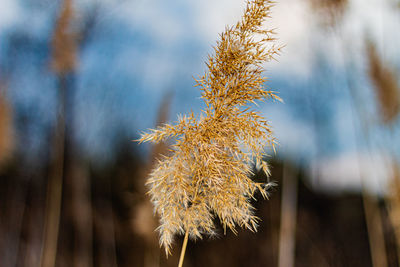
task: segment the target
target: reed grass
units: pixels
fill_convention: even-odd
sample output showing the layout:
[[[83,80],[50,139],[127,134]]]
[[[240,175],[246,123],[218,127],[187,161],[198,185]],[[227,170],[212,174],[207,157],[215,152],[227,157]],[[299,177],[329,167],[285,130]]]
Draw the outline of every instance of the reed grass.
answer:
[[[0,168],[6,164],[10,159],[12,155],[14,148],[15,144],[14,135],[13,118],[13,114],[11,106],[5,95],[5,85],[3,88],[3,84],[0,84]]]
[[[71,31],[71,23],[73,18],[74,12],[72,5],[72,0],[64,0],[61,5],[60,14],[57,20],[53,34],[52,43],[52,68],[57,76],[58,84],[58,106],[57,119],[53,135],[52,146],[54,150],[52,152],[52,162],[50,167],[48,184],[47,189],[45,217],[45,221],[41,262],[41,267],[51,267],[56,266],[60,219],[63,189],[63,179],[65,171],[66,132],[66,118],[68,87],[67,76],[75,70],[76,66],[76,54],[77,46],[76,37]]]
[[[275,45],[274,30],[262,28],[264,21],[270,17],[274,2],[269,0],[253,0],[248,2],[241,20],[231,27],[227,27],[214,48],[214,54],[208,57],[206,72],[200,79],[196,80],[206,107],[197,118],[193,113],[180,117],[175,125],[166,124],[142,135],[138,142],[150,141],[156,143],[174,138],[175,142],[171,147],[171,155],[160,158],[147,181],[149,192],[155,211],[160,216],[160,242],[168,256],[175,234],[182,234],[192,239],[201,238],[205,234],[215,234],[214,218],[218,217],[224,229],[229,229],[235,233],[237,225],[256,232],[259,219],[255,214],[250,201],[258,190],[264,198],[268,198],[268,190],[272,184],[255,182],[250,178],[252,174],[251,165],[255,164],[269,176],[269,166],[264,160],[266,145],[274,149],[277,142],[272,132],[269,122],[253,109],[255,102],[269,99],[281,101],[274,91],[264,89],[264,84],[267,79],[262,76],[264,63],[271,60],[280,53],[282,47]]]
[[[65,75],[74,70],[75,70],[77,62],[76,54],[77,54],[77,37],[71,28],[71,22],[74,16],[74,12],[72,4],[72,0],[64,0],[61,8],[61,12],[57,21],[52,40],[52,63],[51,61],[52,68],[57,74],[61,75]]]
[[[372,82],[374,86],[373,87],[377,97],[378,103],[378,108],[380,112],[381,118],[384,124],[390,124],[394,122],[400,112],[400,88],[397,81],[397,77],[394,71],[389,67],[387,63],[383,62],[379,54],[375,45],[370,39],[366,41],[368,60],[369,58],[369,75]]]
[[[145,179],[157,162],[157,158],[161,155],[168,153],[169,147],[167,142],[160,142],[152,147],[152,150],[147,164],[144,165],[140,172],[139,178],[138,180],[140,184],[138,184],[139,194],[143,195],[136,207],[134,212],[133,229],[134,232],[143,238],[146,246],[145,251],[144,267],[156,267],[160,266],[160,251],[157,240],[157,235],[154,230],[157,226],[157,219],[153,213],[153,207],[148,196],[144,194],[146,190],[145,185]],[[160,126],[166,123],[169,117],[172,98],[172,94],[170,93],[165,94],[159,108],[156,126]]]
[[[348,8],[349,4],[349,0],[309,0],[312,9],[316,12],[320,14],[322,26],[334,27],[341,22]]]
[[[394,158],[392,161],[392,175],[390,183],[390,190],[388,196],[388,208],[390,218],[393,225],[394,230],[396,238],[397,248],[398,258],[400,254],[400,165]],[[400,258],[399,261],[400,264]]]

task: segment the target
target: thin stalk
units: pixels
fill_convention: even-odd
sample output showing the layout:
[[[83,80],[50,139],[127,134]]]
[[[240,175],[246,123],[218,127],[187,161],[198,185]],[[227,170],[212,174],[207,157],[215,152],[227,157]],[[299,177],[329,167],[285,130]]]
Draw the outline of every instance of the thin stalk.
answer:
[[[295,167],[290,167],[288,163],[284,163],[284,167],[282,187],[282,191],[280,232],[279,249],[279,254],[278,267],[293,267],[295,262],[295,242],[296,237],[297,197],[298,183],[296,174]]]
[[[189,231],[186,231],[182,247],[179,261],[178,267],[182,267],[183,265],[184,258],[187,245],[188,239],[188,237]]]
[[[370,195],[366,191],[364,184],[362,192],[363,204],[366,219],[366,223],[371,255],[373,267],[386,267],[388,266],[386,250],[385,247],[384,232],[382,224],[382,219],[379,208],[376,198]]]
[[[370,249],[372,267],[387,267],[387,254],[385,246],[385,238],[382,226],[382,219],[377,196],[368,193],[366,188],[365,173],[361,166],[361,155],[358,151],[358,162],[360,171],[359,173],[361,180],[361,185],[362,189],[361,193],[363,202],[364,213]],[[354,106],[354,117],[359,121],[362,132],[361,136],[367,143],[367,147],[372,147],[369,134],[370,130],[369,120],[365,114],[367,114],[364,105],[349,75],[347,79],[348,86],[351,99],[350,99]],[[359,138],[356,141],[357,150],[359,151],[362,145]],[[353,128],[356,129],[355,120],[353,120]],[[355,134],[357,136],[356,131]]]
[[[47,190],[46,210],[45,213],[46,214],[44,230],[43,247],[40,266],[45,267],[54,267],[56,262],[57,247],[59,232],[59,227],[61,211],[62,197],[62,190],[64,166],[65,138],[65,111],[66,105],[65,101],[66,81],[66,77],[62,75],[59,79],[59,110],[53,143],[54,153]]]

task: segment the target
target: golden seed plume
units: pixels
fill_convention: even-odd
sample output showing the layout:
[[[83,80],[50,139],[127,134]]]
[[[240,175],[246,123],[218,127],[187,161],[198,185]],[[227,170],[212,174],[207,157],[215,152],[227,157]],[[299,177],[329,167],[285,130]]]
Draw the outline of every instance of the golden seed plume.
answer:
[[[77,45],[76,36],[71,31],[71,23],[74,13],[72,5],[72,0],[64,0],[60,15],[57,21],[52,40],[52,67],[55,72],[59,74],[66,74],[74,70],[76,66],[76,57]]]
[[[385,124],[389,124],[396,119],[400,111],[400,90],[399,86],[397,82],[397,77],[393,71],[388,67],[382,61],[378,54],[376,47],[372,41],[367,40],[367,53],[369,61],[369,75],[374,85],[375,92],[377,96],[382,119]]]
[[[263,71],[262,64],[273,59],[279,53],[281,48],[274,45],[274,31],[261,29],[266,18],[270,17],[270,10],[274,2],[269,0],[253,0],[248,2],[241,20],[234,27],[229,27],[221,34],[213,55],[207,61],[207,71],[200,79],[196,81],[201,90],[206,107],[198,118],[193,114],[181,117],[175,125],[166,124],[141,136],[140,142],[149,141],[157,143],[170,138],[175,139],[175,144],[171,146],[171,155],[162,157],[148,178],[149,193],[156,212],[160,217],[160,244],[164,246],[168,255],[174,235],[188,233],[191,238],[201,238],[203,234],[213,234],[215,229],[213,218],[218,217],[224,228],[228,228],[235,232],[236,225],[256,231],[258,219],[255,215],[250,200],[258,190],[267,199],[270,184],[258,183],[249,178],[252,174],[251,163],[255,163],[269,175],[268,165],[263,161],[265,145],[274,147],[276,142],[268,122],[252,107],[256,100],[280,99],[274,92],[264,89],[265,78],[261,76]]]

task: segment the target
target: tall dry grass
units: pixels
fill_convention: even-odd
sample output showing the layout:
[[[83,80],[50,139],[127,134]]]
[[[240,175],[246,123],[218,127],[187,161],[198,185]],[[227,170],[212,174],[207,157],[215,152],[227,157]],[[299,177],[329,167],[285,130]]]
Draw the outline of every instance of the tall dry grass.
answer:
[[[328,26],[333,27],[339,23],[342,19],[349,5],[349,1],[347,0],[309,0],[312,9],[316,12],[320,14],[320,15],[322,26]]]
[[[72,0],[64,0],[62,4],[61,11],[54,30],[52,41],[52,63],[51,61],[52,68],[56,73],[61,75],[65,75],[69,73],[75,69],[77,64],[77,38],[76,34],[72,31],[71,24],[74,16],[74,12],[72,4]]]
[[[390,190],[388,199],[389,209],[389,213],[394,229],[396,237],[396,240],[398,248],[398,255],[400,255],[400,165],[394,160],[393,159],[392,168],[392,176]]]
[[[263,30],[263,22],[270,17],[273,2],[269,0],[253,0],[248,2],[241,20],[234,27],[229,27],[221,34],[213,55],[209,57],[207,64],[208,71],[196,82],[201,91],[206,107],[198,118],[193,113],[180,117],[176,125],[165,125],[141,136],[140,142],[151,141],[156,143],[169,139],[175,139],[175,144],[171,146],[172,154],[161,158],[152,172],[147,182],[150,189],[149,193],[156,212],[160,217],[160,242],[168,254],[175,235],[184,233],[185,237],[180,264],[181,265],[188,237],[195,239],[215,232],[214,218],[218,217],[225,231],[227,227],[236,234],[236,225],[256,232],[258,220],[250,201],[258,190],[266,199],[271,184],[255,182],[249,178],[252,173],[250,164],[254,163],[269,176],[269,168],[267,163],[263,161],[265,145],[275,148],[276,141],[273,135],[268,121],[253,109],[252,103],[268,99],[281,100],[274,92],[264,88],[265,79],[262,75],[264,62],[272,60],[282,48],[274,45],[274,30]]]
[[[58,102],[57,119],[53,134],[51,162],[47,189],[44,233],[41,263],[41,267],[52,267],[56,265],[57,252],[63,188],[63,177],[65,173],[66,130],[67,97],[69,92],[68,87],[67,76],[75,70],[76,66],[76,60],[77,42],[75,34],[72,33],[71,25],[73,20],[74,12],[72,4],[72,0],[64,0],[61,4],[60,13],[54,29],[52,41],[52,68],[57,76],[58,84]]]
[[[11,158],[12,153],[14,149],[15,142],[14,138],[13,115],[12,109],[10,104],[7,99],[5,93],[4,85],[0,83],[0,168],[5,165],[7,161]]]
[[[142,169],[139,175],[138,183],[139,193],[143,196],[138,203],[134,212],[133,229],[135,233],[142,237],[145,242],[146,248],[144,264],[144,267],[156,267],[160,266],[160,250],[158,246],[157,235],[154,230],[157,226],[157,218],[154,216],[153,209],[149,196],[146,195],[145,180],[151,171],[157,163],[157,161],[160,156],[168,154],[169,146],[167,142],[159,142],[153,146],[148,162]],[[158,116],[156,126],[161,126],[167,122],[170,111],[171,102],[172,96],[170,92],[164,96],[158,111]]]
[[[377,97],[378,106],[382,120],[385,124],[389,124],[395,120],[400,112],[400,89],[399,85],[397,81],[398,78],[394,71],[383,61],[379,55],[375,45],[372,41],[368,40],[366,41],[367,48],[367,53],[369,61],[369,74],[370,78],[374,85],[374,90]]]
[[[395,134],[392,127],[395,123],[400,112],[400,87],[398,83],[398,78],[393,68],[388,63],[383,61],[374,42],[368,38],[366,41],[366,51],[369,65],[368,66],[370,80],[371,80],[376,97],[377,108],[379,113],[382,126],[390,129],[393,139]],[[400,213],[399,182],[399,170],[395,158],[395,152],[391,146],[387,147],[385,152],[391,154],[394,160],[388,164],[393,166],[393,174],[391,178],[391,191],[386,201],[389,213],[396,237],[397,245],[398,249],[397,253],[397,257],[400,258],[400,234],[399,229],[400,225],[398,217]]]

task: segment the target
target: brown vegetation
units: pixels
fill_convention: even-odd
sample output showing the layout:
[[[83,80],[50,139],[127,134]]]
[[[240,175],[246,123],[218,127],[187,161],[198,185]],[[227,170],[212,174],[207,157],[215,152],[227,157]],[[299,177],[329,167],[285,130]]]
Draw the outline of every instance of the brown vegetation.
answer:
[[[381,118],[385,124],[389,124],[395,120],[400,111],[400,89],[397,81],[397,77],[393,70],[388,67],[386,63],[384,63],[379,55],[375,45],[371,41],[367,41],[367,53],[369,61],[369,75],[374,85],[375,92],[377,96]]]
[[[61,74],[65,74],[75,69],[76,65],[76,57],[77,43],[75,34],[71,30],[71,22],[74,15],[72,4],[72,0],[64,0],[60,15],[57,21],[52,41],[53,54],[52,57],[52,67],[55,72]]]
[[[0,167],[9,159],[12,153],[14,146],[13,120],[11,107],[7,100],[5,95],[0,87]]]

